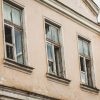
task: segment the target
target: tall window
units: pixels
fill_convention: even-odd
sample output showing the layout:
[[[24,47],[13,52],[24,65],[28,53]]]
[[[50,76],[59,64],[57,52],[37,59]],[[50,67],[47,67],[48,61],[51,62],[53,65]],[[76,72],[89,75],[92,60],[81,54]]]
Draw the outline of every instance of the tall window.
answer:
[[[80,38],[78,39],[79,43],[78,42],[79,46],[79,50],[80,58],[80,62],[81,76],[81,81],[82,83],[90,86],[93,87],[92,73],[91,67],[92,68],[91,64],[91,60],[90,49],[90,42],[84,39]]]
[[[4,12],[4,29],[5,35],[4,33],[5,41],[5,55],[7,59],[15,61],[19,63],[24,64],[24,60],[23,49],[23,34],[22,19],[22,10],[16,7],[14,7],[14,6],[4,2],[3,8]]]
[[[56,25],[54,25],[50,23],[46,22],[45,24],[46,38],[47,51],[48,59],[48,72],[55,75],[62,77],[64,77],[63,69],[62,65],[62,61],[61,50],[60,37],[59,32],[60,28],[55,26]]]

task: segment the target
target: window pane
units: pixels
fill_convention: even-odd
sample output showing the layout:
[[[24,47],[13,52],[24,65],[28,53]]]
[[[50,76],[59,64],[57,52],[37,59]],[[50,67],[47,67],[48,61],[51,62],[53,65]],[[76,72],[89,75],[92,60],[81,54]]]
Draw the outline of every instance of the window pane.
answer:
[[[80,59],[81,71],[85,72],[84,60],[81,56]]]
[[[12,17],[13,23],[20,26],[21,24],[21,14],[19,10],[12,8]]]
[[[5,28],[5,41],[12,44],[12,28],[6,25],[4,26]]]
[[[45,27],[46,33],[46,37],[49,39],[51,39],[51,29],[50,24],[49,26],[46,22]]]
[[[53,56],[52,45],[48,44],[47,43],[47,47],[48,59],[53,61]]]
[[[79,39],[78,42],[79,53],[83,55],[84,54],[83,51],[83,44],[82,40]]]
[[[23,55],[22,57],[23,53],[22,42],[22,33],[19,31],[15,30],[15,39],[16,49],[17,61],[20,62],[18,63],[23,62]]]
[[[19,55],[18,57],[17,55],[17,61],[18,63],[23,64],[23,55]]]
[[[47,38],[52,40],[53,41],[57,43],[59,42],[58,29],[53,26],[46,23],[45,25],[46,35]]]
[[[55,46],[54,49],[55,55],[55,59],[56,69],[55,69],[58,76],[63,77],[64,77],[64,70],[62,66],[62,60],[61,51],[61,47],[59,47]]]
[[[87,59],[86,60],[87,73],[88,83],[88,85],[92,87],[93,85],[92,77],[91,66],[91,61]]]
[[[87,56],[89,56],[89,43],[85,41],[83,42],[84,50],[84,54]]]
[[[54,73],[54,69],[53,62],[49,61],[48,60],[49,66],[49,73]]]
[[[82,83],[86,84],[87,83],[86,74],[87,73],[81,72],[81,79]]]
[[[52,39],[53,41],[58,43],[59,42],[58,33],[58,29],[52,26],[51,27]]]
[[[57,75],[62,76],[63,76],[63,70],[62,65],[61,52],[60,47],[56,47],[55,45],[54,50],[55,54],[55,58],[56,70]]]
[[[8,45],[6,45],[6,52],[7,58],[12,59],[14,59],[13,54],[13,47],[12,47]]]
[[[11,21],[11,7],[9,5],[5,4],[4,5],[4,9],[3,7],[4,11],[4,19],[9,20],[7,21]]]

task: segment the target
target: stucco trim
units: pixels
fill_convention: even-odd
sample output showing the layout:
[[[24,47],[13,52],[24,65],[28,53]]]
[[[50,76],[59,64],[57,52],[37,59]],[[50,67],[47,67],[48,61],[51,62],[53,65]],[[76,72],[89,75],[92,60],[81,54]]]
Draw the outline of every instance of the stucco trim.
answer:
[[[32,73],[32,72],[34,68],[32,67],[30,67],[26,65],[17,63],[17,62],[9,60],[10,59],[4,59],[4,63],[3,61],[5,67],[11,68],[17,70],[27,73]]]
[[[83,89],[88,90],[86,91],[92,92],[98,94],[100,90],[95,87],[92,87],[84,84],[80,84],[80,87]]]
[[[65,84],[66,85],[70,85],[68,84],[72,81],[71,80],[61,77],[48,73],[46,74],[47,78],[48,78],[54,81]]]
[[[75,22],[80,24],[84,26],[85,27],[86,27],[95,31],[95,33],[99,34],[100,36],[100,27],[98,23],[94,22],[86,17],[80,14],[67,6],[63,4],[58,1],[52,0],[35,0],[38,2],[50,8],[51,9],[52,9],[57,12],[68,18],[69,18]]]
[[[15,98],[19,100],[34,100],[32,99],[37,100],[62,100],[60,99],[56,99],[58,98],[51,97],[44,95],[33,92],[32,92],[25,90],[18,89],[14,87],[11,87],[3,85],[0,84],[0,97],[4,97]]]

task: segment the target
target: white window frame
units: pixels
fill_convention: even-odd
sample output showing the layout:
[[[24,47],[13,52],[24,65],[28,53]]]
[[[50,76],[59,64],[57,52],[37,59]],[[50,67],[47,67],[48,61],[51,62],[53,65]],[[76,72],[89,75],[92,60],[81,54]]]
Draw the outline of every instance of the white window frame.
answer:
[[[88,81],[87,74],[86,62],[86,58],[80,55],[81,58],[83,58],[83,62],[84,66],[83,64],[85,71],[82,71],[80,68],[81,74],[81,82],[88,85]],[[85,81],[84,79],[85,82],[82,81],[82,77],[83,73],[85,76]],[[80,67],[81,69],[81,64]]]
[[[16,52],[16,48],[15,39],[15,30],[20,30],[18,31],[23,32],[22,19],[23,19],[22,10],[21,9],[16,7],[11,4],[4,2],[2,3],[5,4],[6,4],[14,9],[17,9],[20,13],[21,17],[20,15],[20,26],[14,23],[13,22],[12,17],[11,19],[11,23],[9,20],[3,19],[4,20],[3,23],[4,27],[3,25],[4,29],[5,27],[5,25],[9,27],[11,27],[12,31],[11,35],[12,33],[12,45],[8,43],[6,43],[5,38],[5,29],[4,30],[4,43],[5,57],[6,59],[17,62],[17,57],[18,55],[22,55],[23,56],[23,64],[27,63],[25,62],[25,58],[24,57],[25,57],[24,48],[24,43],[22,43],[22,52],[20,52],[17,56]],[[13,48],[13,59],[11,59],[7,57],[6,46],[7,44],[12,46]],[[22,39],[21,37],[22,41],[23,42],[24,42],[23,39],[24,38],[23,33],[21,33]],[[17,27],[17,28],[16,29],[16,27]]]
[[[13,59],[15,59],[15,49],[14,51],[15,47],[14,44],[15,46],[14,37],[14,27],[6,23],[4,23],[4,27],[6,26],[11,27],[12,33],[11,34],[13,38],[12,39],[12,44],[8,43],[6,43],[5,38],[5,34],[4,35],[4,40],[5,52],[5,58],[10,59],[8,60],[16,61]],[[7,56],[6,49],[6,45],[8,45],[12,47],[13,47],[13,56],[14,58],[12,59],[8,58]],[[4,34],[5,32],[5,30],[4,28]]]
[[[55,58],[54,48],[54,44],[50,42],[46,41],[48,42],[45,44],[53,46],[52,47],[52,52],[53,60],[50,60],[47,55],[48,61],[49,61],[53,62],[53,66],[54,72],[50,72],[49,67],[49,63],[48,66],[48,72],[52,73],[53,74],[57,75],[56,67]]]
[[[11,7],[11,8],[13,8],[19,11],[21,16],[20,16],[20,21],[21,23],[20,23],[21,25],[20,25],[20,28],[21,26],[23,27],[22,24],[23,24],[23,20],[22,20],[23,18],[22,18],[22,10],[20,8],[16,7],[11,4],[8,3],[4,1],[3,3],[3,6],[5,4]],[[12,23],[18,26],[18,27],[19,25],[16,24],[15,23],[13,23],[13,20],[11,15],[11,20],[12,22],[11,23]],[[12,13],[12,10],[11,10],[11,13]],[[5,11],[3,10],[3,11]],[[10,22],[10,21],[8,20]],[[4,9],[4,8],[3,8]],[[4,17],[4,16],[3,16]],[[5,21],[4,22],[5,22]]]
[[[90,41],[80,36],[78,36],[78,44],[80,39],[82,42],[88,42],[88,48],[89,52],[88,50],[89,56],[84,55],[80,53],[80,50],[79,53],[79,58],[81,57],[82,59],[83,57],[84,63],[83,62],[84,66],[85,72],[81,70],[81,64],[80,62],[80,66],[81,78],[80,76],[81,80],[81,83],[87,85],[89,85],[88,81],[89,81],[88,77],[88,73],[86,65],[86,60],[90,60],[91,66],[90,65],[91,69],[91,76],[90,76],[92,79],[92,83],[94,87],[93,73],[92,70],[92,65],[91,52],[90,45]],[[85,82],[82,81],[82,74],[86,75],[85,76]],[[82,48],[84,48],[83,44],[82,43]],[[78,48],[79,48],[79,47],[78,46]],[[83,52],[84,52],[84,51],[83,50]],[[81,60],[79,60],[79,61],[80,61]]]
[[[53,60],[53,64],[55,65],[53,67],[54,68],[54,73],[51,73],[49,72],[49,63],[48,63],[49,59],[48,59],[48,56],[47,56],[47,64],[48,64],[48,73],[50,73],[50,74],[54,74],[54,75],[59,76],[57,75],[58,72],[60,74],[60,72],[59,72],[61,69],[62,68],[63,71],[63,77],[65,77],[64,68],[63,68],[63,62],[61,62],[61,66],[60,65],[56,66],[56,61],[55,61],[55,53],[54,53],[54,48],[55,46],[58,47],[61,50],[60,52],[61,53],[60,55],[62,60],[64,60],[62,59],[62,46],[61,46],[61,43],[60,43],[61,41],[60,41],[60,27],[57,27],[58,25],[52,23],[52,22],[45,21],[45,24],[47,24],[55,28],[58,30],[58,33],[57,34],[58,34],[59,43],[52,42],[52,40],[50,42],[49,39],[46,38],[46,33],[45,33],[45,38],[46,38],[46,52],[47,52],[47,55],[48,55],[48,51],[47,51],[47,44],[49,44],[52,45],[53,57],[54,60]],[[58,68],[58,71],[57,70],[56,67]],[[46,32],[46,30],[45,31]],[[60,68],[60,67],[62,67]]]

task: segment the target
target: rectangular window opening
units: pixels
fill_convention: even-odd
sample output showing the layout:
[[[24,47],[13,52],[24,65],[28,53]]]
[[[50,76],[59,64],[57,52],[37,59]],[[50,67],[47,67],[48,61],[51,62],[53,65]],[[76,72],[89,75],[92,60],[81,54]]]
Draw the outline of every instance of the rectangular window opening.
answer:
[[[89,46],[90,48],[90,42],[85,40],[86,39],[80,38],[79,39],[79,45],[78,43],[79,48],[80,62],[81,76],[81,81],[82,83],[87,85],[93,87],[92,73],[91,59],[90,50]]]
[[[60,36],[59,33],[60,28],[59,28],[54,25],[50,23],[46,22],[45,25],[46,38],[47,46],[48,59],[49,73],[56,75],[60,77],[64,77],[63,71],[64,73],[62,66],[62,59],[61,50],[61,46],[59,40],[60,37],[58,36]]]
[[[24,55],[24,53],[23,50],[24,52],[23,39],[24,41],[23,36],[23,29],[21,25],[22,23],[22,18],[21,20],[22,16],[22,10],[19,8],[15,7],[15,6],[5,2],[4,3],[3,7],[4,11],[3,9],[4,13],[4,24],[5,40],[5,52],[6,58],[10,59],[16,62],[21,64],[25,64]]]
[[[83,56],[82,58],[81,56],[80,59],[81,71],[85,72],[84,60]]]

